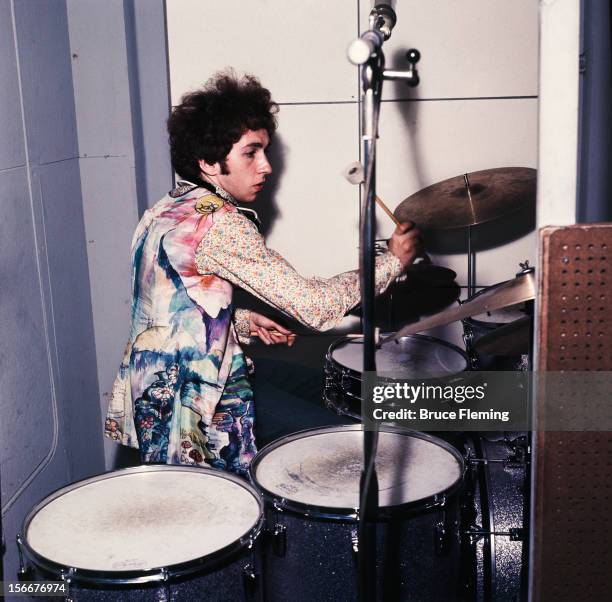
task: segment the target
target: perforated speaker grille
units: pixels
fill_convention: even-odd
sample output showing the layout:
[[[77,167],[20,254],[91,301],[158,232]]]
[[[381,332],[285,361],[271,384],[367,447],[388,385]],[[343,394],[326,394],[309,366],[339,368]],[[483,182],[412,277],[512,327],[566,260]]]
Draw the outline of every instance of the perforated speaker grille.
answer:
[[[535,460],[532,582],[534,600],[574,601],[579,600],[611,600],[610,583],[612,571],[612,433],[591,428],[587,431],[574,429],[575,419],[599,416],[608,424],[612,422],[612,391],[593,385],[590,390],[574,391],[559,387],[554,394],[540,389],[536,395],[538,430]],[[553,372],[575,372],[576,382],[592,382],[588,376],[581,381],[577,372],[612,371],[612,224],[590,225],[543,229],[540,233],[541,254],[538,344],[540,374]],[[567,430],[545,430],[548,424],[559,425],[559,416],[566,420]],[[606,375],[601,372],[604,384]]]

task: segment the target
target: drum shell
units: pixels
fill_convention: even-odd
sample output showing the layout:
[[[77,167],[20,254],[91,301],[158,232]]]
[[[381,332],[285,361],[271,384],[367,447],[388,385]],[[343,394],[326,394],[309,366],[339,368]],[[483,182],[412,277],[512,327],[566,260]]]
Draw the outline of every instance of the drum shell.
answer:
[[[259,540],[254,545],[252,550],[243,550],[233,555],[221,565],[203,572],[180,578],[174,578],[165,583],[161,582],[139,585],[133,584],[119,585],[103,584],[87,586],[78,580],[69,582],[70,600],[77,602],[115,602],[119,600],[129,602],[192,602],[196,600],[209,600],[217,602],[264,602],[261,570],[261,548]],[[33,565],[32,579],[39,581],[58,581],[62,579],[61,573],[57,573],[46,570],[40,566]],[[255,576],[252,583],[245,571],[245,567],[252,567]],[[45,597],[45,600],[66,600],[62,597]]]
[[[33,508],[25,518],[22,527],[23,537],[18,535],[18,545],[21,557],[28,561],[22,568],[28,580],[67,580],[70,585],[70,600],[113,600],[144,601],[172,600],[189,602],[204,597],[215,600],[240,601],[262,601],[261,572],[261,548],[259,537],[263,528],[263,502],[256,490],[237,476],[212,469],[162,465],[145,465],[102,474],[71,484],[52,493]],[[27,535],[29,526],[38,513],[47,504],[61,499],[64,494],[92,483],[98,483],[115,476],[145,475],[157,472],[203,474],[237,483],[252,494],[259,507],[260,516],[255,525],[239,538],[213,553],[178,564],[146,570],[111,571],[75,568],[39,554],[28,544]],[[91,546],[95,548],[96,542],[92,541]]]
[[[352,548],[357,536],[357,520],[342,521],[310,517],[276,509],[271,503],[266,510],[267,523],[272,530],[282,527],[286,541],[284,554],[278,554],[272,533],[267,534],[264,546],[264,578],[266,602],[306,601],[353,602],[358,599],[357,555]],[[457,599],[460,557],[457,500],[455,496],[445,504],[444,508],[377,522],[377,591],[379,600],[450,601]],[[446,526],[443,549],[436,550],[437,527],[440,523]]]

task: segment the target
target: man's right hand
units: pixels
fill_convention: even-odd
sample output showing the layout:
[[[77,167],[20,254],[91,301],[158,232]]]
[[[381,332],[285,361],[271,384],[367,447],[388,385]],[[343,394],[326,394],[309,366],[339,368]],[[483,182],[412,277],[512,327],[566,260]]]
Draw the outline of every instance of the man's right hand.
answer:
[[[422,253],[421,244],[420,233],[413,222],[404,222],[397,226],[388,243],[388,250],[399,259],[404,269],[412,264],[416,257]]]

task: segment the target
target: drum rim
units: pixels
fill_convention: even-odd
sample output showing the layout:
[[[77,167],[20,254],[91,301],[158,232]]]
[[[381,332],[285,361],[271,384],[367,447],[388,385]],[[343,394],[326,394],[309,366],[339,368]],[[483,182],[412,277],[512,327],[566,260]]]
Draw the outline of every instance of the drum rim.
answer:
[[[455,374],[460,374],[466,371],[470,371],[470,362],[469,355],[462,349],[456,345],[450,342],[430,335],[418,334],[412,334],[400,337],[400,339],[423,339],[436,342],[457,352],[462,356],[465,361],[465,369],[458,372],[451,372],[435,377],[423,377],[423,379],[444,377]],[[346,370],[351,375],[357,375],[361,376],[364,373],[344,365],[334,359],[332,355],[334,350],[343,342],[357,342],[363,340],[353,336],[345,336],[331,343],[326,354],[326,362],[334,366],[339,366],[342,370]],[[395,334],[391,332],[386,332],[379,335],[384,338]]]
[[[250,482],[231,473],[219,469],[180,465],[155,464],[143,465],[119,469],[98,474],[69,484],[53,491],[37,503],[26,515],[22,523],[22,528],[17,537],[18,549],[36,566],[67,581],[78,584],[99,586],[104,585],[136,585],[159,582],[185,577],[212,568],[245,548],[250,549],[263,530],[264,516],[264,500],[262,495]],[[28,529],[32,520],[42,508],[63,495],[91,483],[128,475],[132,473],[151,473],[154,472],[182,472],[191,473],[198,472],[232,481],[247,490],[258,504],[259,516],[254,525],[238,539],[210,554],[179,563],[146,569],[115,570],[111,571],[73,567],[53,560],[35,551],[27,540]]]
[[[256,475],[257,467],[263,458],[275,449],[286,443],[309,436],[330,432],[366,430],[362,424],[350,424],[348,425],[336,425],[306,429],[281,437],[263,447],[253,459],[249,468],[249,474],[252,484],[263,496],[264,501],[278,510],[287,511],[305,517],[329,520],[354,522],[358,517],[359,513],[357,508],[318,506],[292,500],[283,497],[267,489],[260,484]],[[466,467],[464,458],[456,448],[449,443],[428,433],[405,428],[386,425],[382,425],[379,430],[417,438],[436,444],[448,451],[458,462],[460,469],[458,478],[444,490],[428,497],[396,505],[379,507],[379,520],[386,520],[411,513],[417,513],[436,508],[443,508],[448,500],[454,496],[463,484]]]

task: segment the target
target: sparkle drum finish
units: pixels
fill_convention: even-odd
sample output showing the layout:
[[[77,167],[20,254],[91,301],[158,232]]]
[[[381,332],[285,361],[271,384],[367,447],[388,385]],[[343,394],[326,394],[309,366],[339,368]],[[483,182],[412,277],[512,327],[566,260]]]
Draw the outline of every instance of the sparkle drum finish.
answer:
[[[433,337],[422,335],[409,335],[387,344],[376,350],[375,361],[380,378],[415,379],[426,379],[458,374],[469,369],[469,360],[464,351],[452,344]],[[325,378],[324,401],[329,408],[341,415],[346,415],[356,420],[361,420],[363,353],[363,338],[343,337],[330,346],[325,361]]]
[[[43,500],[26,516],[18,542],[20,549],[38,579],[69,580],[71,600],[190,601],[204,599],[234,601],[262,599],[257,575],[258,563],[256,542],[263,525],[263,501],[257,491],[242,479],[218,470],[162,465],[148,465],[111,472],[81,481],[60,489]]]
[[[360,476],[362,468],[363,431],[360,424],[306,430],[280,439],[260,450],[252,463],[251,474],[254,485],[264,496],[268,532],[264,547],[265,600],[272,602],[327,600],[336,602],[357,600],[357,520]],[[406,600],[449,601],[457,598],[460,563],[458,493],[463,484],[464,462],[460,454],[446,442],[420,432],[383,427],[380,432],[377,466],[379,484],[380,516],[377,527],[377,556],[378,594],[380,600]]]
[[[464,538],[462,542],[466,588],[469,599],[479,602],[513,602],[527,598],[522,581],[527,569],[527,545],[526,508],[529,497],[529,441],[527,433],[487,433],[468,442],[471,466],[466,475],[467,486],[462,509],[464,528]]]

